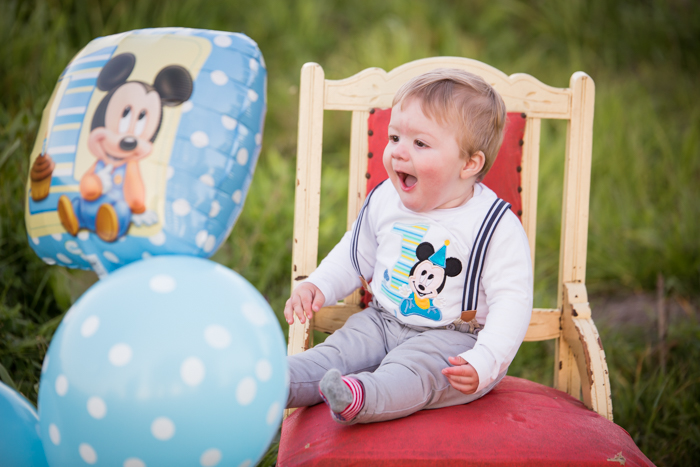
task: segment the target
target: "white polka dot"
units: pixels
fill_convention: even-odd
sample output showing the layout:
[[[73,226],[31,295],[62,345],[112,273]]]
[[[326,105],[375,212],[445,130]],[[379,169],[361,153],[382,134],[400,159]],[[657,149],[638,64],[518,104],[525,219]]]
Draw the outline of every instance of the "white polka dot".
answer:
[[[258,94],[254,91],[251,89],[249,89],[248,92],[248,97],[250,101],[255,102],[258,100]]]
[[[56,392],[59,396],[63,396],[67,393],[69,385],[68,380],[65,375],[62,374],[57,377],[55,383],[55,388]]]
[[[191,206],[187,200],[181,198],[176,200],[172,204],[172,209],[175,214],[179,216],[185,216],[189,214],[191,210]]]
[[[252,57],[249,61],[249,65],[250,69],[254,72],[258,72],[257,71],[259,67],[259,63],[253,58]]]
[[[72,240],[71,241],[67,241],[64,246],[69,253],[79,255],[83,253],[76,242]]]
[[[255,140],[257,145],[260,146],[262,142],[262,135],[261,133],[257,133],[255,136]]]
[[[228,81],[229,80],[228,76],[222,71],[220,70],[216,70],[211,73],[210,77],[212,82],[217,85],[221,86],[225,85]]]
[[[120,343],[111,347],[108,354],[109,361],[115,366],[123,366],[129,363],[132,357],[132,350],[130,346],[124,343]]]
[[[127,237],[125,236],[121,237],[118,240],[118,242],[125,242],[127,239]]]
[[[54,424],[53,423],[49,425],[49,435],[50,439],[54,445],[59,445],[61,440],[61,435],[58,427]]]
[[[272,374],[272,369],[271,365],[268,360],[263,359],[258,361],[256,365],[255,372],[258,379],[263,382],[269,380]]]
[[[152,254],[148,252],[143,252],[142,255],[142,259],[146,260],[152,257]]]
[[[187,100],[189,101],[184,102],[181,107],[181,111],[182,113],[186,113],[192,110],[193,106],[193,102],[191,100]]]
[[[149,236],[149,240],[153,245],[157,246],[161,246],[166,242],[166,238],[165,233],[161,231],[154,235],[150,237]]]
[[[213,235],[209,235],[206,240],[202,248],[206,253],[212,252],[215,246],[216,242],[216,237]]]
[[[158,417],[152,422],[151,427],[151,432],[155,438],[164,441],[170,439],[174,435],[175,431],[175,426],[173,422],[169,418],[165,417]]]
[[[173,291],[176,287],[176,283],[175,279],[171,276],[166,274],[161,274],[154,276],[150,279],[149,284],[150,289],[155,292],[162,293],[168,293]]]
[[[267,424],[269,425],[273,425],[278,419],[280,411],[281,406],[278,402],[274,402],[270,407],[267,413],[266,420]]]
[[[200,181],[204,184],[208,186],[213,187],[215,186],[215,182],[213,178],[210,174],[204,174],[199,177]]]
[[[231,341],[231,336],[227,329],[220,325],[211,325],[206,327],[204,333],[204,337],[207,343],[212,347],[219,349],[225,349],[230,345]]]
[[[95,419],[102,419],[106,414],[107,408],[104,400],[99,397],[95,396],[88,399],[87,406],[88,413]]]
[[[261,55],[259,58],[260,63],[263,68],[266,68],[266,64],[263,56]]]
[[[220,47],[227,47],[231,45],[232,41],[230,37],[226,35],[218,35],[213,39],[214,44]]]
[[[241,165],[245,165],[248,161],[249,156],[248,151],[246,148],[242,148],[238,151],[237,156],[237,162]]]
[[[268,323],[267,315],[263,309],[252,303],[248,302],[249,303],[245,303],[241,306],[241,310],[246,319],[251,323],[255,325],[260,326],[264,325]]]
[[[208,236],[208,232],[205,230],[201,230],[196,234],[195,239],[195,243],[198,248],[203,248]]]
[[[89,239],[89,232],[85,230],[84,230],[80,232],[79,232],[77,236],[81,241],[85,241]]]
[[[92,315],[87,318],[81,325],[81,335],[86,338],[91,336],[95,334],[98,329],[100,324],[100,319],[96,316]]]
[[[196,357],[190,357],[185,359],[180,368],[180,374],[183,381],[190,386],[196,386],[201,383],[205,375],[205,367],[202,361]]]
[[[173,166],[168,166],[166,170],[166,179],[169,180],[173,177],[175,171]]]
[[[56,261],[54,259],[46,257],[42,258],[42,259],[46,264],[51,265],[55,265],[56,263]]]
[[[245,406],[250,404],[254,399],[256,394],[257,388],[257,384],[254,379],[250,377],[246,377],[239,383],[236,389],[236,398],[239,404]]]
[[[242,194],[241,190],[236,190],[232,195],[232,199],[236,204],[240,204],[240,203],[242,199]]]
[[[137,458],[129,458],[123,463],[123,467],[146,467],[146,464],[141,460]]]
[[[35,237],[31,237],[31,241],[36,245],[39,245],[39,238]]]
[[[93,447],[86,443],[81,443],[79,446],[79,452],[82,459],[88,464],[95,464],[97,461],[97,455]]]
[[[58,253],[56,256],[57,259],[62,262],[68,264],[72,264],[72,260],[66,256],[62,253]]]
[[[248,460],[243,461],[238,467],[251,467],[252,463],[252,461],[248,459]]]
[[[52,238],[57,241],[61,241],[62,237],[62,234],[58,233],[55,233],[51,235]]]
[[[239,125],[239,130],[238,130],[241,136],[245,136],[249,134],[249,132],[247,128],[245,126],[241,125],[240,127]]]
[[[42,372],[42,374],[46,372],[48,368],[49,362],[49,354],[47,353],[44,358],[44,360],[42,364],[41,374]]]
[[[104,253],[103,251],[103,256],[108,260],[113,263],[119,263],[120,261],[118,257],[113,253],[109,251],[105,251]]]
[[[190,140],[193,145],[198,148],[204,148],[209,144],[209,140],[208,136],[205,132],[201,131],[196,131],[190,136]]]
[[[219,213],[221,209],[221,207],[220,203],[216,200],[214,200],[211,205],[209,215],[211,218],[216,217]]]
[[[220,450],[214,448],[206,450],[201,456],[200,459],[200,465],[204,467],[212,467],[217,465],[220,461],[222,457]]]
[[[223,127],[228,130],[234,130],[238,122],[237,121],[237,120],[227,115],[222,115],[221,120]]]

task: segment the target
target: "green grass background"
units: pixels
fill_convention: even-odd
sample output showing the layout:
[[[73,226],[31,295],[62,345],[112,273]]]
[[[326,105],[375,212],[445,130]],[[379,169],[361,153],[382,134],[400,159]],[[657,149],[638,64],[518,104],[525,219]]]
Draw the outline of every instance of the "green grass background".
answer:
[[[665,373],[661,371],[655,322],[641,309],[622,325],[612,317],[599,326],[610,367],[615,421],[629,431],[642,450],[658,465],[688,465],[700,456],[700,328],[696,316],[700,287],[700,8],[688,0],[584,0],[362,1],[196,0],[0,1],[0,379],[36,402],[40,365],[52,334],[64,313],[94,280],[94,274],[44,265],[28,246],[23,219],[23,196],[29,157],[43,109],[61,71],[75,54],[94,37],[145,27],[178,26],[244,32],[259,43],[269,71],[268,113],[260,161],[243,212],[229,239],[212,258],[240,272],[263,293],[279,316],[289,292],[299,70],[306,61],[320,62],[330,79],[343,78],[372,65],[389,70],[410,60],[439,55],[465,56],[489,63],[507,73],[526,72],[553,86],[566,87],[573,71],[584,70],[596,81],[596,93],[587,282],[593,304],[609,296],[654,292],[658,273],[666,278],[666,295],[685,304],[686,313],[672,321],[667,343],[669,359]],[[555,307],[565,127],[561,122],[543,122],[536,269],[535,307]],[[344,232],[349,114],[334,112],[326,114],[320,254],[327,253]],[[509,372],[551,385],[552,343],[524,344]],[[274,445],[264,463],[274,463]]]

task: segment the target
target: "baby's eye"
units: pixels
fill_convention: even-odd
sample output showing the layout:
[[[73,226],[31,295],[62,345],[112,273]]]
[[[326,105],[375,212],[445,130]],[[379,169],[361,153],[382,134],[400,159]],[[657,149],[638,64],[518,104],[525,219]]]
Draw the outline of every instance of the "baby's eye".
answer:
[[[427,145],[423,142],[419,140],[416,140],[415,143],[417,147],[422,148],[427,147]]]
[[[390,141],[395,143],[399,141],[399,137],[396,135],[389,135],[389,139]]]

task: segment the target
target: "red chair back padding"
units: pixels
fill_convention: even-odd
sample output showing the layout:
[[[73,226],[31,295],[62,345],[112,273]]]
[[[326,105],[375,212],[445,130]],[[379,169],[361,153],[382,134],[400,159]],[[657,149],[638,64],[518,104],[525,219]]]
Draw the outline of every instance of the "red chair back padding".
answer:
[[[371,465],[396,466],[450,466],[463,465],[486,466],[607,466],[623,465],[627,467],[654,465],[639,449],[625,430],[585,407],[581,402],[558,390],[515,377],[506,377],[493,391],[482,398],[469,404],[440,409],[420,411],[406,418],[371,424],[344,426],[333,421],[325,404],[298,409],[283,424],[277,466],[328,466]]]
[[[526,118],[525,114],[508,112],[504,140],[495,162],[485,178],[484,183],[495,192],[498,196],[511,204],[513,212],[522,218],[521,181],[522,148]],[[368,121],[368,154],[367,193],[382,181],[388,177],[382,162],[382,156],[388,141],[388,126],[391,114],[391,109],[371,109]]]

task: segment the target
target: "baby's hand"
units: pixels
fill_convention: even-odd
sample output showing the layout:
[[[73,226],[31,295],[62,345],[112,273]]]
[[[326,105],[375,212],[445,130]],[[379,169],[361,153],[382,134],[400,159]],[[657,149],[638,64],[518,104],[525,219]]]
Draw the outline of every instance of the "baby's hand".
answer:
[[[455,366],[444,368],[442,372],[447,378],[452,387],[467,395],[472,394],[476,391],[479,385],[479,377],[473,366],[465,361],[462,357],[459,356],[455,357],[449,357],[449,363]]]
[[[325,296],[317,286],[309,282],[304,282],[295,288],[286,303],[284,311],[284,315],[287,321],[291,325],[294,321],[294,315],[295,313],[301,323],[305,323],[307,317],[311,320],[313,312],[319,311],[325,302]]]

